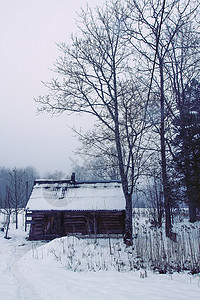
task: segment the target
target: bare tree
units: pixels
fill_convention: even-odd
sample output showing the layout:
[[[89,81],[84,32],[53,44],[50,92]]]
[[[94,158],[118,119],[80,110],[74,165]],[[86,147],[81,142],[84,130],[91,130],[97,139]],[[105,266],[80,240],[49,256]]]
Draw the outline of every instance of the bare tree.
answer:
[[[62,42],[58,46],[63,55],[55,63],[55,72],[60,75],[60,79],[55,79],[45,85],[49,90],[48,96],[40,97],[36,100],[41,106],[41,111],[45,110],[53,113],[72,112],[90,115],[95,117],[97,126],[93,135],[87,137],[88,144],[88,149],[95,145],[102,150],[102,154],[109,151],[109,147],[114,145],[117,156],[119,171],[126,203],[125,243],[132,244],[132,197],[133,189],[137,176],[135,167],[143,157],[139,152],[142,136],[146,127],[143,126],[143,120],[145,105],[143,98],[143,89],[137,88],[139,83],[133,79],[131,63],[132,49],[128,40],[124,38],[124,14],[120,10],[120,2],[116,1],[110,5],[106,4],[102,9],[98,7],[94,13],[88,8],[85,12],[83,9],[79,19],[79,30],[81,33],[80,37],[72,36],[72,45],[68,46]]]
[[[138,53],[146,62],[145,69],[148,73],[149,69],[151,78],[149,91],[151,91],[153,87],[152,83],[155,83],[154,87],[159,91],[160,113],[160,126],[159,130],[160,138],[160,149],[162,168],[162,177],[164,197],[166,235],[170,238],[172,235],[171,230],[172,228],[170,206],[170,201],[169,180],[167,172],[166,141],[166,118],[168,111],[167,99],[168,97],[168,87],[167,78],[165,71],[165,66],[167,62],[167,55],[172,46],[173,39],[179,34],[181,29],[196,12],[198,4],[197,5],[192,1],[188,0],[184,1],[184,0],[155,1],[149,0],[140,2],[127,0],[131,12],[130,17],[130,21],[126,23],[126,27],[129,33],[131,44]]]
[[[8,235],[10,223],[11,216],[13,211],[12,204],[12,195],[10,189],[10,188],[8,185],[6,188],[5,205],[4,209],[3,210],[4,215],[5,213],[6,218],[5,225],[4,225],[6,230],[5,231],[5,238],[8,239],[9,237]]]
[[[84,164],[80,166],[78,164],[73,167],[73,171],[75,172],[77,181],[78,180],[120,180],[118,165],[117,156],[113,154],[113,156],[109,155],[106,156],[101,154],[92,156],[87,153],[87,156],[85,153],[86,149],[82,149],[83,147],[81,149],[82,152],[84,150],[83,154],[86,158]]]
[[[50,173],[51,172],[49,172],[45,174],[45,178],[49,179],[60,180],[66,178],[66,173],[65,175],[62,171],[56,170],[55,171]]]
[[[20,210],[21,209],[25,206],[24,205],[26,194],[26,187],[24,178],[25,176],[25,172],[22,170],[14,168],[10,173],[9,195],[10,195],[9,199],[11,199],[11,205],[14,209],[15,213],[15,217],[16,229],[18,228],[18,214]]]
[[[0,190],[1,191],[0,198],[0,205],[1,211],[5,216],[4,228],[6,233],[5,234],[5,238],[8,238],[8,233],[12,214],[15,216],[15,220],[16,230],[18,227],[18,215],[21,210],[25,207],[32,190],[34,180],[38,177],[37,171],[32,167],[28,167],[24,169],[15,168],[11,170],[4,168],[0,168],[0,183],[1,181]]]
[[[15,216],[16,230],[18,227],[18,213],[25,207],[29,197],[32,190],[33,183],[37,175],[37,173],[35,169],[31,167],[28,167],[24,169],[15,168],[11,171],[9,171],[9,193],[11,198],[10,198],[12,208],[14,208]]]
[[[164,214],[163,188],[162,184],[161,167],[159,162],[158,155],[154,155],[156,154],[155,152],[152,158],[151,157],[151,162],[152,166],[149,169],[145,177],[146,177],[146,183],[143,192],[145,196],[148,207],[150,207],[150,215],[151,219],[150,220],[152,225],[155,226],[161,227]]]

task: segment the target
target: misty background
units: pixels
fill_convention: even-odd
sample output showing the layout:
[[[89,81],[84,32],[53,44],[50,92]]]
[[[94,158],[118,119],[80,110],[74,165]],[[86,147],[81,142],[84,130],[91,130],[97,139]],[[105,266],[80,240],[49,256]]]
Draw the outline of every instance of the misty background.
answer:
[[[0,33],[1,37],[0,58],[0,63],[1,67],[0,78],[1,85],[0,90],[0,100],[1,104],[0,115],[0,137],[1,145],[0,166],[8,168],[23,168],[31,166],[37,169],[42,177],[47,172],[52,172],[56,170],[61,170],[65,173],[70,173],[76,163],[83,164],[83,158],[74,154],[74,151],[79,145],[77,136],[73,133],[69,127],[76,127],[77,130],[90,128],[91,124],[86,120],[80,117],[70,116],[64,114],[58,117],[54,117],[46,114],[37,114],[37,103],[33,102],[35,98],[46,93],[45,88],[40,81],[49,81],[55,74],[51,71],[53,63],[59,55],[59,53],[56,43],[61,42],[70,42],[70,38],[71,34],[77,31],[76,18],[81,6],[84,8],[88,4],[91,8],[106,1],[101,0],[61,0],[57,1],[53,0],[31,1],[24,0],[12,1],[6,1],[0,0]]]

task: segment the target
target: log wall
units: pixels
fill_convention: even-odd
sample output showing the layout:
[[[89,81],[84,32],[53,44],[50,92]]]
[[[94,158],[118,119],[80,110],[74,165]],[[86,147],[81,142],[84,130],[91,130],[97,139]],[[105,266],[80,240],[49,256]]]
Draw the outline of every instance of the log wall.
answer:
[[[125,210],[121,211],[32,211],[31,214],[32,219],[27,222],[31,224],[29,238],[31,240],[50,240],[54,238],[69,235],[96,236],[101,235],[123,235],[125,231]],[[28,212],[29,216],[30,219],[30,212]]]

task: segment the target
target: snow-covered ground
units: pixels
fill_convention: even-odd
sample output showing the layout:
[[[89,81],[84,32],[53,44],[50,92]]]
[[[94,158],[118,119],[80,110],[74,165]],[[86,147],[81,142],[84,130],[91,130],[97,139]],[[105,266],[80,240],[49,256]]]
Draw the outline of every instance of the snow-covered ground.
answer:
[[[97,243],[86,240],[80,240],[72,237],[68,237],[54,240],[48,243],[26,241],[27,233],[24,233],[22,229],[17,230],[11,229],[9,234],[12,238],[8,240],[4,239],[4,233],[0,231],[0,299],[5,300],[23,300],[42,299],[40,300],[93,299],[99,299],[104,300],[112,298],[118,300],[124,299],[157,300],[168,299],[172,300],[185,299],[200,299],[200,279],[199,275],[192,275],[187,272],[168,274],[157,274],[150,271],[138,270],[127,271],[124,265],[123,258],[124,260],[129,251],[121,247],[119,241],[101,241]],[[117,265],[121,263],[120,272],[115,268],[116,253],[120,253]]]

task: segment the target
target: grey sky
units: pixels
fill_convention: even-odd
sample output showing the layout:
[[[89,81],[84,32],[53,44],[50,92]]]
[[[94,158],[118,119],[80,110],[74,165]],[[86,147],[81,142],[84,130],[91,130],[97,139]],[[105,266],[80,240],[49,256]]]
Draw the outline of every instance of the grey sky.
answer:
[[[106,2],[102,0],[8,0],[0,0],[0,34],[1,38],[0,57],[0,141],[1,145],[0,156],[0,166],[11,167],[19,167],[34,166],[42,175],[47,171],[60,170],[67,171],[73,169],[72,160],[74,157],[73,151],[78,145],[77,139],[67,126],[71,126],[76,125],[77,129],[84,125],[80,117],[78,119],[73,116],[68,117],[65,115],[53,118],[49,115],[44,114],[37,116],[36,112],[37,106],[33,99],[46,92],[40,81],[47,81],[54,75],[49,69],[59,54],[55,42],[69,42],[71,33],[76,31],[75,18],[78,10],[87,3],[92,6]],[[79,161],[81,164],[81,157]]]

